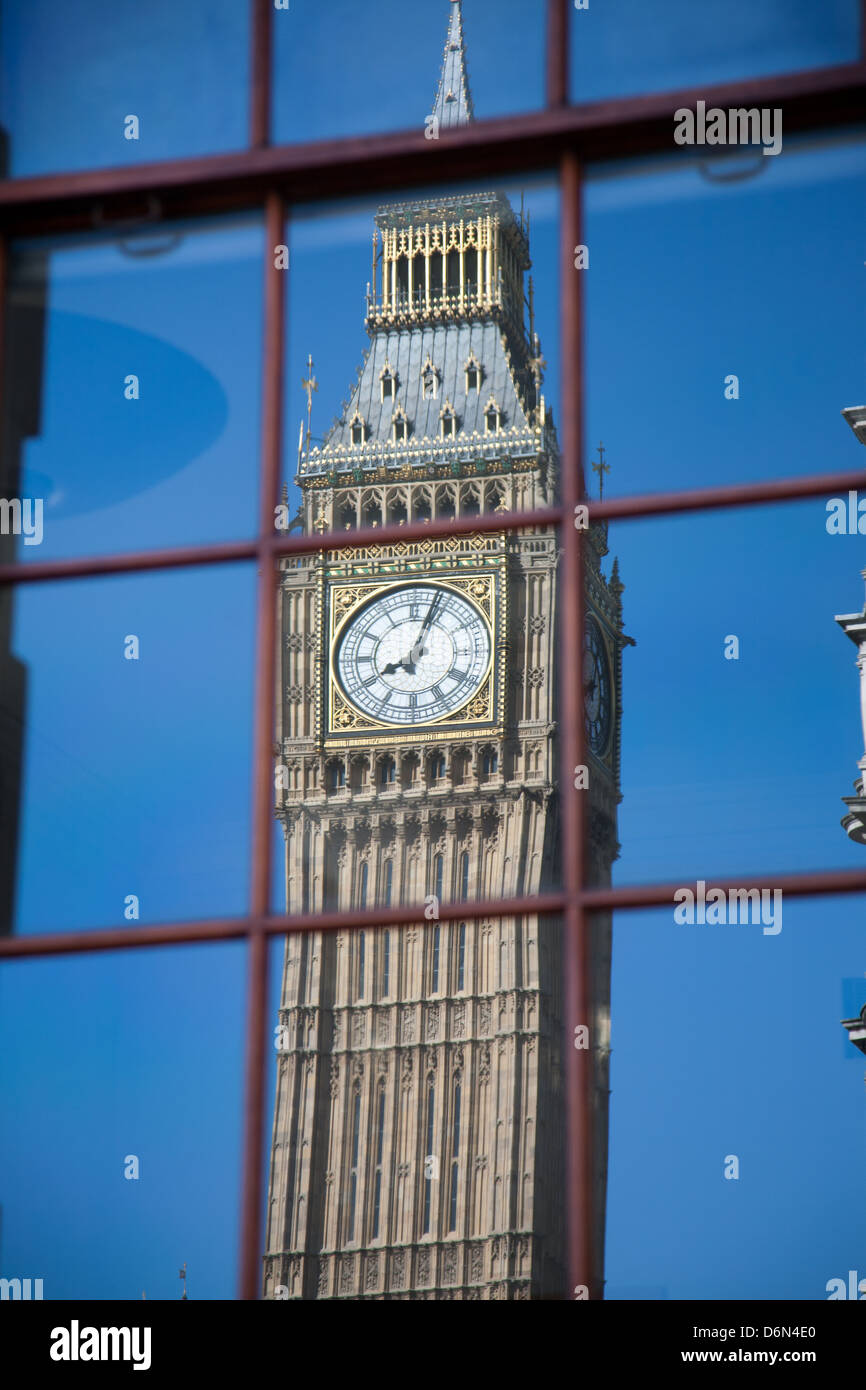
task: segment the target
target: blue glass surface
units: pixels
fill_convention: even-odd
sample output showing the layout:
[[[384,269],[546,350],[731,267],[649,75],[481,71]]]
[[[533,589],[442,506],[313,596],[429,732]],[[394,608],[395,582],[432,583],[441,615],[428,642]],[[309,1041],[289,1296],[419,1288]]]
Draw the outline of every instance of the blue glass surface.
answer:
[[[16,931],[22,933],[242,914],[248,909],[255,568],[239,565],[24,586],[15,593],[12,652],[25,681],[20,701],[9,678],[3,684],[4,755],[21,732],[24,777],[20,807]]]
[[[614,866],[614,882],[665,881],[684,874],[694,879],[737,873],[859,867],[863,852],[840,826],[862,751],[855,647],[833,619],[836,614],[857,612],[863,607],[863,536],[828,534],[827,497],[808,501],[619,523],[610,527],[608,542],[623,581],[624,628],[637,644],[623,653],[622,802],[618,812],[622,855]]]
[[[9,287],[9,391],[14,438],[5,458],[5,495],[41,499],[44,522],[41,543],[17,545],[17,559],[31,562],[69,556],[233,539],[253,532],[258,492],[261,345],[262,233],[258,221],[244,218],[136,231],[118,239],[96,236],[15,244]]]
[[[4,1060],[0,1081],[0,1159],[3,1217],[2,1277],[41,1280],[41,1296],[46,1300],[175,1300],[186,1290],[191,1300],[236,1297],[241,1134],[245,951],[239,942],[4,963],[0,969],[0,1047]]]
[[[642,0],[580,0],[576,0],[571,19],[571,100],[582,102],[668,91],[858,61],[859,55],[859,4],[852,0],[728,0],[659,0],[651,5]]]
[[[49,0],[5,0],[0,21],[0,124],[6,136],[6,175],[18,177],[106,166],[113,167],[243,148],[248,143],[249,5],[242,0],[147,0],[147,4],[115,3],[111,0],[73,0],[59,5]],[[138,118],[138,138],[127,138],[134,130],[127,117]]]
[[[863,1199],[863,1059],[840,1026],[842,982],[863,966],[863,895],[786,900],[782,933],[767,937],[754,925],[676,925],[670,909],[615,914],[612,1000],[611,1119],[605,1298],[617,1300],[828,1300],[828,1282],[863,1267],[866,1209]]]
[[[839,411],[863,400],[863,315],[866,304],[862,229],[866,215],[866,141],[861,130],[830,138],[785,140],[778,156],[686,148],[656,162],[625,162],[596,169],[588,180],[585,231],[591,266],[582,272],[587,298],[587,445],[603,440],[607,453],[606,495],[631,494],[859,468],[861,451]],[[735,170],[745,177],[717,181]]]

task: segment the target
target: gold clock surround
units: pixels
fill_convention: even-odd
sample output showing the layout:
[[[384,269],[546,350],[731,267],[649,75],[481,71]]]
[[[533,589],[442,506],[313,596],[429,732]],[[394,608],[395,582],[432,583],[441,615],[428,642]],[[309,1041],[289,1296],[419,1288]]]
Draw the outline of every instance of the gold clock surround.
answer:
[[[470,572],[423,563],[413,574],[364,576],[352,572],[337,574],[332,567],[329,579],[323,579],[322,605],[327,614],[327,657],[324,663],[323,689],[319,689],[317,719],[324,749],[345,748],[354,741],[354,736],[362,735],[366,746],[429,743],[453,738],[460,733],[488,733],[496,737],[502,730],[506,654],[504,642],[506,597],[504,544],[498,554],[484,556],[483,567],[474,562]],[[336,651],[348,623],[361,607],[380,594],[430,584],[452,591],[473,605],[489,632],[490,656],[482,681],[472,696],[456,710],[414,730],[401,725],[378,721],[360,712],[342,692],[335,668]],[[416,557],[424,560],[421,544]]]

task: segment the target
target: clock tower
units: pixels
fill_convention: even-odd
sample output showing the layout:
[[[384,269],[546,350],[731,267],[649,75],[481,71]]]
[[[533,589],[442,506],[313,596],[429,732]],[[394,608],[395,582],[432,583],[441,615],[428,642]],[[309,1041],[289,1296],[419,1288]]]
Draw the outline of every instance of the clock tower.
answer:
[[[608,883],[617,846],[622,584],[602,574],[607,524],[588,531],[584,676],[589,768],[587,789],[557,788],[557,668],[569,655],[556,646],[558,541],[554,529],[501,530],[354,547],[285,559],[280,590],[277,814],[284,832],[287,912],[406,905],[406,926],[346,932],[310,931],[287,936],[277,1043],[278,1057],[264,1268],[265,1298],[434,1299],[564,1297],[561,934],[559,922],[538,916],[438,921],[441,903],[532,896],[560,882],[559,796],[589,796],[589,864],[595,883]],[[530,266],[528,224],[497,191],[390,204],[375,217],[363,363],[347,405],[321,446],[301,448],[298,477],[305,534],[544,508],[557,499],[558,453],[553,420],[544,400],[540,343],[525,315],[525,279]],[[603,1248],[606,1159],[610,920],[600,913],[593,925],[597,1249]],[[433,113],[441,129],[472,120],[459,0],[451,0],[444,61]]]

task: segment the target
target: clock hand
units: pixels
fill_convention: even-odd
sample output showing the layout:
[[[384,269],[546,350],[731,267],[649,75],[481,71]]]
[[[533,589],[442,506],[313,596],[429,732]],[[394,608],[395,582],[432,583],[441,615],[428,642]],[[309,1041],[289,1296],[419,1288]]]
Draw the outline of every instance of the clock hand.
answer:
[[[410,652],[410,659],[415,662],[421,654],[423,639],[425,634],[431,625],[433,615],[441,599],[441,594],[437,592],[431,604],[418,635],[417,639]]]
[[[423,653],[423,640],[426,632],[431,624],[434,613],[441,599],[441,594],[437,593],[434,597],[414,644],[407,655],[396,662],[388,662],[382,669],[380,674],[394,674],[401,666],[411,674],[414,674],[414,664]]]
[[[419,653],[416,653],[414,647],[411,652],[396,662],[389,662],[384,666],[379,674],[393,674],[402,667],[406,669],[410,674],[414,674],[414,661]]]

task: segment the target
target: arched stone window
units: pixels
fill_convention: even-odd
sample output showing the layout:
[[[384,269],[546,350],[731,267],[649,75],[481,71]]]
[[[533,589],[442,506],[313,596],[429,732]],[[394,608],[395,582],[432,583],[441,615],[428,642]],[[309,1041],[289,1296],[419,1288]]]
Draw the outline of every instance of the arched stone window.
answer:
[[[352,1242],[355,1238],[355,1231],[359,1162],[361,1101],[360,1085],[356,1082],[353,1090],[351,1104],[350,1175],[347,1229],[347,1239]]]
[[[464,900],[468,900],[469,896],[469,882],[470,860],[468,851],[463,851],[460,857],[459,874],[459,880],[460,884],[459,893],[459,897]]]
[[[409,423],[405,413],[402,407],[398,405],[392,417],[392,442],[397,443],[405,442],[407,440],[409,431]]]
[[[387,359],[379,375],[382,402],[396,399],[397,380],[396,375],[391,368]]]
[[[327,784],[328,790],[334,792],[345,788],[346,783],[345,770],[345,764],[340,760],[333,760],[327,764]]]
[[[435,856],[433,865],[434,887],[434,892],[437,899],[441,900],[443,892],[444,860],[444,856],[440,853]]]
[[[469,758],[468,753],[464,750],[458,750],[451,753],[451,771],[452,781],[455,786],[460,786],[465,783],[467,776],[469,764]]]
[[[413,511],[413,520],[428,521],[431,519],[431,496],[428,489],[424,488],[416,490],[413,499],[412,507]]]
[[[350,785],[352,790],[358,792],[364,791],[367,787],[368,783],[369,763],[367,757],[356,757],[351,760]]]
[[[367,440],[367,427],[364,419],[356,409],[350,421],[350,432],[351,442],[353,446],[361,445]]]
[[[458,1071],[453,1082],[451,1127],[450,1164],[449,1183],[450,1181],[448,1231],[455,1231],[457,1223],[461,1113],[462,1087],[461,1076]]]
[[[391,972],[391,933],[389,929],[384,929],[382,945],[382,983],[381,990],[383,998],[388,998],[390,994]]]
[[[374,527],[382,524],[382,510],[380,501],[377,495],[373,494],[367,496],[364,501],[362,507],[362,524],[366,527]]]
[[[383,868],[382,906],[387,907],[391,905],[393,882],[393,859],[388,858],[385,862]]]
[[[453,520],[456,514],[456,489],[449,485],[435,488],[436,517],[440,519]]]
[[[366,974],[366,932],[362,929],[358,932],[357,949],[357,1000],[363,1000],[365,994]],[[365,899],[361,906],[366,906],[366,890]],[[367,867],[365,863],[362,869],[366,870]]]
[[[425,399],[434,399],[438,396],[439,384],[439,373],[428,355],[421,372],[422,394]]]
[[[480,514],[481,506],[479,491],[478,487],[474,485],[462,487],[460,497],[460,507],[462,516],[475,516]]]
[[[375,1120],[375,1162],[371,1238],[375,1239],[379,1237],[380,1229],[385,1126],[386,1100],[384,1078],[380,1078],[377,1089]]]
[[[369,875],[369,867],[368,863],[365,859],[360,866],[358,893],[358,906],[361,910],[367,906],[367,898]]]
[[[388,501],[387,510],[387,519],[389,523],[396,524],[401,524],[406,522],[407,518],[407,506],[405,493],[398,492],[391,494]]]
[[[464,365],[465,377],[466,394],[480,390],[482,372],[480,364],[473,351],[471,351]]]
[[[427,1080],[425,1139],[425,1160],[424,1169],[425,1173],[422,1230],[422,1234],[430,1234],[432,1191],[436,1161],[434,1150],[435,1089],[433,1075],[429,1074]]]
[[[483,778],[488,778],[497,774],[499,769],[498,757],[498,753],[496,749],[485,749],[482,754],[481,761],[481,774]]]

